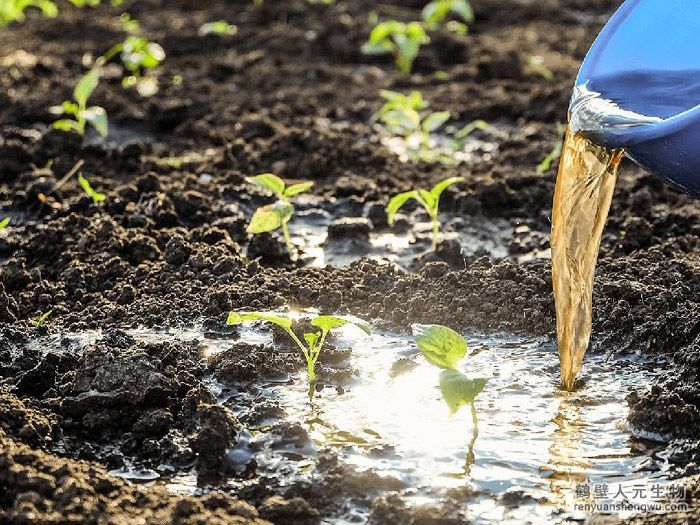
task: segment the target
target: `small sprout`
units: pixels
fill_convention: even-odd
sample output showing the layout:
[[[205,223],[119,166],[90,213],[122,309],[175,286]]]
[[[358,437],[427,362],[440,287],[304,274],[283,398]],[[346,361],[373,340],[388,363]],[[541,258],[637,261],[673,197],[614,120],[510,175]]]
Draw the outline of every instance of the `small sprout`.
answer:
[[[566,129],[561,123],[557,123],[557,138],[552,150],[547,155],[540,163],[537,167],[538,173],[543,174],[547,172],[551,167],[552,163],[560,158],[562,152],[564,137]]]
[[[80,173],[77,178],[79,184],[88,196],[92,198],[94,203],[98,203],[103,201],[106,199],[106,195],[103,194],[94,190],[87,179]]]
[[[119,20],[122,26],[122,29],[129,34],[137,34],[140,30],[140,24],[138,20],[132,18],[129,13],[125,12],[120,15]]]
[[[147,71],[157,68],[165,58],[165,51],[160,45],[136,34],[140,29],[138,21],[131,18],[128,13],[124,13],[119,17],[123,27],[129,35],[121,42],[115,45],[106,53],[97,60],[98,65],[104,65],[118,55],[124,67],[129,74],[122,79],[122,86],[128,89],[134,87],[140,95],[146,97],[154,95],[158,90],[157,78],[143,76]]]
[[[488,133],[494,136],[498,136],[500,133],[497,128],[485,121],[480,119],[468,123],[454,135],[453,149],[458,150],[462,150],[466,145],[466,140],[474,131],[479,130]]]
[[[73,94],[74,101],[65,101],[59,106],[55,106],[50,109],[52,113],[60,115],[64,114],[74,117],[74,119],[61,119],[53,123],[53,127],[60,130],[69,132],[72,131],[84,136],[86,124],[92,125],[99,134],[104,137],[108,135],[108,121],[106,111],[101,106],[95,106],[87,107],[87,101],[99,84],[100,74],[99,70],[95,68],[82,77],[74,89]]]
[[[430,191],[421,189],[413,190],[401,193],[391,198],[386,208],[387,214],[387,218],[389,225],[393,224],[397,212],[408,200],[414,199],[421,204],[430,218],[433,226],[432,233],[432,247],[434,251],[437,247],[439,232],[439,203],[441,195],[448,187],[465,179],[461,177],[450,177],[436,184]]]
[[[46,321],[50,315],[51,315],[53,310],[51,309],[43,313],[36,319],[32,321],[32,324],[37,328],[43,326]]]
[[[288,186],[281,178],[271,173],[265,173],[247,179],[253,184],[271,191],[278,199],[275,203],[263,206],[256,210],[247,228],[248,233],[255,234],[274,231],[280,227],[283,231],[285,242],[290,253],[294,250],[288,230],[288,224],[294,212],[294,208],[290,201],[291,198],[309,190],[313,186],[313,182],[303,182]]]
[[[58,9],[55,3],[50,0],[2,0],[0,3],[0,27],[7,25],[14,22],[19,22],[25,20],[25,10],[29,8],[35,8],[40,10],[44,17],[56,17],[58,14]]]
[[[284,329],[301,350],[306,360],[307,366],[307,375],[311,385],[310,393],[313,392],[313,385],[315,381],[315,365],[318,359],[327,335],[333,330],[349,324],[358,327],[368,335],[371,334],[370,326],[362,320],[349,316],[334,316],[320,315],[311,319],[310,324],[320,330],[316,332],[308,332],[303,334],[303,339],[305,343],[297,336],[292,327],[293,321],[288,317],[273,314],[257,312],[238,312],[230,311],[227,320],[227,325],[237,325],[251,321],[262,321],[272,323]]]
[[[462,406],[471,403],[473,420],[476,426],[476,414],[473,401],[484,388],[487,382],[487,378],[470,378],[457,370],[457,365],[465,356],[467,352],[467,343],[456,331],[441,325],[427,325],[413,324],[412,329],[419,349],[430,363],[442,369],[439,381],[441,393],[452,415]]]
[[[237,26],[229,23],[223,20],[218,21],[210,22],[204,24],[199,28],[198,32],[199,36],[205,36],[210,34],[223,35],[227,35],[231,36],[236,34],[238,30]]]
[[[533,55],[528,58],[527,63],[532,69],[546,80],[550,81],[554,79],[554,75],[552,71],[544,64],[544,59],[540,56]]]
[[[465,145],[464,137],[483,124],[484,128],[495,129],[489,126],[483,121],[475,121],[456,134],[454,139],[448,142],[444,140],[435,140],[431,135],[445,125],[449,120],[451,115],[449,111],[430,112],[426,110],[429,104],[418,90],[405,94],[381,89],[380,94],[385,100],[384,104],[372,118],[381,122],[387,130],[398,136],[389,140],[389,144],[398,144],[400,153],[422,161],[449,164],[460,163],[458,153],[464,149]]]
[[[371,32],[367,42],[362,47],[362,53],[367,54],[384,54],[391,53],[395,55],[396,64],[400,72],[404,74],[410,74],[413,63],[419,52],[421,45],[429,43],[429,38],[421,23],[417,22],[402,23],[393,19],[376,25]]]
[[[468,28],[467,24],[473,22],[474,14],[470,3],[466,0],[433,0],[423,8],[421,15],[428,29],[433,30],[443,25],[452,31],[461,34],[465,34]],[[460,17],[464,22],[446,21],[448,17],[452,13]]]
[[[7,228],[10,223],[11,218],[9,217],[7,217],[1,220],[0,223],[0,230]]]

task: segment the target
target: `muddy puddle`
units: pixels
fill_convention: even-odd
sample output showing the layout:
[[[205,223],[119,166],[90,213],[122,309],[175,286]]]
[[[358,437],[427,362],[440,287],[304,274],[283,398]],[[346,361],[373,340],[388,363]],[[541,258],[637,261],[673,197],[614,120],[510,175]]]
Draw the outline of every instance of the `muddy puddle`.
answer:
[[[489,124],[485,129],[476,129],[463,138],[455,138],[463,127],[449,125],[439,132],[435,132],[426,137],[419,133],[405,136],[391,134],[379,125],[378,131],[382,137],[380,142],[403,162],[408,162],[412,160],[422,160],[430,162],[440,162],[446,164],[474,164],[482,162],[491,162],[499,155],[499,142],[508,136],[513,127],[503,123]]]
[[[655,456],[654,436],[638,436],[626,424],[628,391],[651,382],[661,363],[643,362],[633,356],[611,359],[599,354],[591,355],[584,365],[579,388],[570,393],[560,391],[556,349],[551,342],[505,335],[491,336],[464,334],[471,346],[462,368],[467,375],[490,378],[486,387],[476,400],[477,427],[467,407],[451,417],[438,389],[438,369],[426,362],[409,336],[378,332],[369,337],[350,327],[333,341],[338,349],[352,349],[342,366],[344,374],[330,374],[325,367],[318,370],[319,384],[311,402],[305,372],[284,374],[273,379],[223,384],[209,377],[206,382],[220,403],[231,409],[243,425],[236,446],[227,453],[236,475],[215,486],[201,484],[195,469],[177,471],[165,464],[154,470],[131,467],[112,472],[136,482],[164,483],[172,492],[201,493],[218,487],[243,495],[258,483],[281,492],[299,484],[318,483],[324,475],[320,465],[329,453],[352,471],[373,473],[360,498],[351,498],[322,522],[330,524],[364,523],[372,513],[372,501],[392,488],[407,506],[437,506],[454,499],[478,523],[521,523],[525,518],[540,523],[559,523],[561,519],[584,520],[588,513],[575,506],[595,502],[581,492],[581,487],[605,486],[608,495],[595,503],[632,501],[636,488],[666,485],[663,461]],[[202,358],[207,359],[241,341],[275,351],[269,330],[248,325],[232,335],[206,334],[199,328],[177,331],[128,330],[139,344],[170,340],[199,341]],[[76,348],[92,343],[101,336],[96,330],[62,338],[64,347]],[[60,340],[44,339],[37,347],[47,348]]]
[[[298,249],[302,260],[309,266],[322,267],[329,265],[337,267],[345,266],[364,257],[375,260],[387,261],[407,270],[415,269],[417,259],[431,254],[431,224],[427,217],[416,211],[397,228],[375,227],[369,220],[359,217],[337,219],[328,211],[313,206],[312,202],[307,200],[300,205],[289,225],[292,242]],[[476,255],[485,255],[494,260],[510,257],[509,247],[513,239],[515,224],[507,219],[490,219],[475,216],[455,217],[444,213],[441,217],[441,241],[445,241],[457,258],[464,258]]]

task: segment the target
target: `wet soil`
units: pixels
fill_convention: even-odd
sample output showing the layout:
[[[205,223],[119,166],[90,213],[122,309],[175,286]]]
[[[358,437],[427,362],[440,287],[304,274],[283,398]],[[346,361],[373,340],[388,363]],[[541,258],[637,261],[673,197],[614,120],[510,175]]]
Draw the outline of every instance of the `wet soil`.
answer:
[[[236,411],[218,404],[207,380],[256,382],[261,376],[297,371],[304,365],[290,347],[272,355],[264,348],[232,347],[215,359],[204,359],[197,344],[169,339],[144,344],[124,330],[202,323],[212,340],[226,331],[223,320],[229,308],[316,308],[324,312],[353,313],[397,334],[414,322],[437,322],[461,330],[554,337],[554,310],[546,248],[556,165],[541,175],[535,168],[556,142],[556,122],[564,122],[573,79],[590,42],[619,1],[612,0],[473,0],[476,20],[465,37],[440,30],[421,52],[411,77],[398,76],[387,58],[365,57],[358,51],[370,29],[368,17],[376,2],[339,0],[333,5],[268,0],[258,9],[246,1],[145,1],[81,11],[67,6],[55,20],[36,17],[2,30],[0,53],[0,207],[13,223],[0,233],[0,368],[1,386],[0,523],[51,522],[70,512],[73,521],[133,522],[136,515],[156,524],[168,520],[255,523],[259,516],[276,523],[316,523],[342,500],[371,488],[377,492],[375,523],[468,523],[470,518],[453,507],[411,507],[391,492],[398,488],[379,475],[356,472],[332,455],[323,458],[317,485],[285,492],[239,492],[236,500],[224,490],[195,497],[169,495],[162,486],[140,487],[107,475],[107,470],[195,466],[214,480],[231,475],[225,453],[242,434]],[[700,209],[696,203],[624,161],[601,248],[594,298],[592,351],[613,355],[666,356],[668,364],[652,385],[642,384],[628,397],[630,425],[669,443],[662,456],[688,485],[691,500],[700,494],[694,474],[700,473]],[[484,118],[508,129],[494,158],[448,166],[400,159],[383,144],[371,117],[381,104],[379,89],[420,90],[435,110],[449,110],[455,124]],[[123,36],[116,16],[124,10],[141,21],[143,32],[164,46],[168,57],[157,72],[161,93],[147,100],[121,88],[118,74],[106,76],[90,102],[106,107],[113,133],[105,140],[53,131],[48,108],[68,98],[91,55],[98,56]],[[246,176],[271,170],[288,180],[314,180],[316,200],[305,206],[307,217],[370,219],[330,228],[345,266],[312,266],[313,253],[290,261],[277,234],[251,240],[245,232],[246,218],[270,196],[244,182]],[[445,193],[441,210],[462,243],[445,240],[435,254],[425,255],[414,225],[425,217],[409,207],[398,231],[390,231],[378,212],[392,194],[459,174],[467,180]],[[367,236],[408,233],[419,239],[414,256],[395,264],[355,256],[369,253]],[[94,205],[73,180],[57,183],[82,158],[82,172],[108,199]],[[470,246],[473,224],[498,225],[499,246]],[[196,35],[200,24],[222,18],[239,26],[235,37]],[[633,522],[683,523],[697,521],[697,504],[690,515],[646,516]],[[384,10],[400,7],[405,19],[416,17],[424,1],[385,2]],[[530,55],[541,55],[555,77],[548,82],[526,65]],[[304,438],[299,428],[279,428],[280,443]],[[87,345],[70,335],[101,328],[101,334]],[[30,322],[51,308],[52,314],[42,329]],[[339,355],[334,366],[341,375],[350,368]]]

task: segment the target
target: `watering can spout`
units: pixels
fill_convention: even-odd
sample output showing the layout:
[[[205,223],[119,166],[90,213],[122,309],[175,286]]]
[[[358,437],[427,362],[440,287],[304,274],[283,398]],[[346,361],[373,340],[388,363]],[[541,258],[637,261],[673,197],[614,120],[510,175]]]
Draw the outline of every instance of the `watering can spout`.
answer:
[[[599,145],[611,148],[623,148],[630,158],[648,171],[690,194],[700,197],[700,66],[700,2],[696,0],[626,0],[602,30],[586,56],[577,78],[570,107],[570,124],[572,132],[577,132]]]

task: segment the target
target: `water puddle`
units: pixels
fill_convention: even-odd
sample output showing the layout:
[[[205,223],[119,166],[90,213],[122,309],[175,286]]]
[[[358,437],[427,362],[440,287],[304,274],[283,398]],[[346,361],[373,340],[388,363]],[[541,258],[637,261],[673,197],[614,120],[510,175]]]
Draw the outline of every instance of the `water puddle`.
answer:
[[[588,514],[575,506],[603,501],[592,496],[595,487],[605,487],[610,503],[624,496],[631,502],[638,488],[667,484],[662,464],[651,455],[657,445],[634,436],[625,423],[628,410],[626,392],[652,382],[660,363],[643,362],[634,357],[607,360],[601,355],[590,355],[581,372],[582,386],[572,393],[560,390],[556,349],[552,342],[507,336],[465,335],[470,344],[469,355],[462,363],[465,374],[490,378],[486,387],[476,400],[477,427],[467,407],[451,417],[438,387],[438,369],[426,362],[409,336],[377,332],[368,338],[351,327],[337,336],[336,348],[350,348],[342,376],[331,375],[325,368],[318,368],[319,386],[311,402],[304,371],[269,380],[227,384],[206,380],[219,401],[236,413],[244,428],[235,447],[227,453],[240,477],[224,481],[226,490],[242,494],[252,484],[273,479],[277,488],[317,480],[320,457],[329,450],[355,472],[370,472],[385,479],[393,479],[403,501],[410,505],[437,505],[452,497],[479,523],[559,523],[562,519],[583,520]],[[198,326],[184,331],[127,330],[139,343],[199,340],[203,358],[208,358],[241,342],[266,345],[274,353],[270,331],[254,326],[242,326],[235,335],[205,334]],[[113,474],[144,483],[157,478],[175,493],[196,493],[218,487],[199,486],[196,471],[165,472],[128,468]],[[349,502],[323,523],[338,524],[364,522],[369,515],[371,499],[387,489],[367,483],[367,500]],[[101,335],[95,331],[60,338],[64,346],[91,344]],[[590,494],[582,494],[581,487],[589,487]],[[50,338],[41,342],[43,347],[50,345]]]
[[[416,133],[406,136],[390,134],[385,128],[379,126],[378,131],[381,137],[381,143],[403,162],[407,162],[411,160],[421,160],[427,162],[439,162],[445,164],[451,164],[492,162],[499,152],[499,142],[508,135],[511,127],[499,123],[497,126],[489,125],[487,130],[476,129],[466,137],[459,139],[454,137],[460,128],[453,125],[446,126],[444,131],[431,133],[427,138],[420,133]]]
[[[367,225],[369,231],[361,232],[357,235],[329,235],[329,229],[334,221],[332,215],[324,210],[314,209],[302,210],[296,212],[289,226],[292,241],[299,249],[308,265],[316,267],[332,266],[341,267],[365,257],[370,259],[388,261],[404,269],[410,270],[416,258],[431,253],[431,232],[432,224],[425,217],[410,221],[411,227],[399,233],[386,229],[373,229]],[[475,255],[487,255],[492,259],[501,259],[509,256],[508,247],[513,237],[513,223],[504,219],[488,219],[477,217],[451,218],[441,215],[442,223],[441,240],[456,241],[464,257]]]

